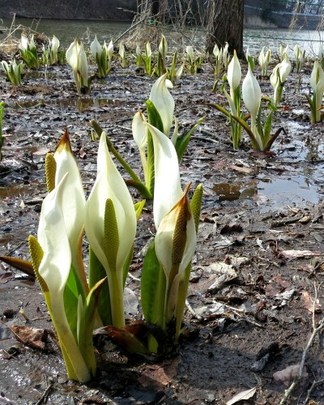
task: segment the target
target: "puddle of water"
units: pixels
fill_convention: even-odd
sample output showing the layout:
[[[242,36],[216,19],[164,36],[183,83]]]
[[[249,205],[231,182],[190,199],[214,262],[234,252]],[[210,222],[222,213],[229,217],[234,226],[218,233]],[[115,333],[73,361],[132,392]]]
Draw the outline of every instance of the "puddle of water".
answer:
[[[214,185],[213,189],[219,197],[219,201],[235,201],[233,200],[252,198],[257,194],[257,188],[255,184],[253,184],[246,186],[236,183],[232,184],[226,183],[219,183]]]
[[[42,98],[37,99],[20,100],[12,107],[18,109],[22,108],[26,108],[43,107],[47,105],[52,105],[57,106],[62,109],[65,109],[70,107],[75,108],[80,112],[82,112],[92,107],[97,108],[103,107],[117,103],[113,100],[105,98],[82,98],[66,99],[46,100],[46,101]]]
[[[298,206],[303,205],[306,203],[319,203],[319,195],[318,188],[303,176],[292,176],[288,178],[277,178],[274,180],[258,182],[258,194],[265,196],[276,206],[285,206],[294,204]]]
[[[114,101],[112,100],[107,99],[103,98],[94,98],[96,99],[90,98],[86,99],[78,98],[76,101],[75,105],[79,112],[82,112],[91,107],[98,108],[103,107],[114,104]]]
[[[252,182],[248,184],[242,184],[236,183],[232,184],[228,183],[219,183],[214,185],[213,189],[219,197],[219,201],[232,201],[242,199],[253,199],[259,202],[269,205],[274,208],[284,207],[290,205],[302,206],[308,203],[318,203],[320,198],[318,188],[313,184],[309,182],[302,176],[292,176],[288,178],[261,179],[257,182]]]
[[[293,162],[305,161],[309,152],[308,148],[306,147],[305,142],[300,140],[294,139],[293,141],[289,143],[284,145],[284,148],[277,153],[280,158],[285,158],[285,161],[295,161]]]
[[[307,157],[309,151],[305,141],[300,139],[300,135],[306,134],[307,131],[309,131],[309,125],[302,125],[295,121],[289,121],[289,126],[288,124],[287,130],[289,135],[289,142],[278,145],[278,155],[285,158],[296,162],[299,161],[304,161]]]

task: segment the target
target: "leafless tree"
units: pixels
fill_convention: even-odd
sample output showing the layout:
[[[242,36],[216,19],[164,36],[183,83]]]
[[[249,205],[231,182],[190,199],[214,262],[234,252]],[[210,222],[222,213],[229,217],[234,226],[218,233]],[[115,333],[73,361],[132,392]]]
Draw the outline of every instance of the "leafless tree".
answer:
[[[243,58],[243,30],[244,8],[244,0],[138,0],[138,11],[141,16],[145,15],[154,19],[155,21],[163,23],[169,23],[181,29],[187,24],[197,24],[207,27],[206,46],[206,51],[211,52],[215,44],[222,47],[227,41],[229,44],[229,49],[233,52],[235,48],[238,55]]]
[[[243,32],[244,10],[244,0],[208,0],[208,22],[207,29],[206,48],[207,52],[211,53],[216,43],[220,47],[222,47],[228,42],[230,51],[233,52],[235,49],[239,57],[244,57],[243,44]]]

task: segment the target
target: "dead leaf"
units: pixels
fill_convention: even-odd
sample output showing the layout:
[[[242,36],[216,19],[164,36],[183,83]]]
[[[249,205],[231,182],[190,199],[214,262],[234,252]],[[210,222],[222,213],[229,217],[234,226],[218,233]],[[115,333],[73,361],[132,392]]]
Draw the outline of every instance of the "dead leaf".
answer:
[[[50,151],[49,149],[45,147],[40,147],[42,148],[39,148],[33,152],[33,155],[37,156],[41,156],[45,155]]]
[[[11,272],[4,272],[6,273],[1,273],[0,276],[0,284],[4,284],[14,279],[15,277],[13,273]]]
[[[305,224],[306,224],[311,221],[312,218],[310,216],[306,215],[302,217],[299,221],[300,223]]]
[[[81,147],[79,151],[79,155],[81,159],[85,159],[87,157],[87,153],[85,152],[84,148]]]
[[[273,377],[275,381],[280,382],[287,386],[296,378],[299,376],[300,370],[300,364],[295,364],[289,366],[282,370],[278,371],[273,374]],[[308,374],[304,369],[302,375],[303,378],[307,378]]]
[[[250,399],[255,395],[256,391],[256,387],[253,387],[253,388],[243,391],[234,396],[232,399],[226,402],[226,405],[232,405],[237,403],[241,401]]]
[[[317,313],[321,311],[321,304],[320,304],[318,299],[317,299],[315,304],[314,301],[311,296],[308,292],[304,290],[304,291],[301,292],[301,298],[303,302],[304,306],[309,312],[313,313],[313,311],[317,312]]]
[[[250,174],[254,172],[254,169],[249,167],[242,167],[235,165],[230,165],[229,168],[236,171],[237,172],[244,174]]]
[[[224,235],[225,234],[238,233],[243,232],[243,228],[242,225],[235,222],[231,222],[226,224],[220,229],[220,234]]]
[[[41,329],[25,326],[13,325],[9,327],[12,332],[18,341],[34,349],[45,350],[47,349],[46,344],[48,341],[49,330],[45,329]]]
[[[284,257],[286,259],[295,259],[308,257],[319,256],[322,254],[319,252],[315,252],[308,250],[295,250],[291,249],[293,250],[284,250],[280,252],[280,255]]]
[[[223,262],[215,262],[206,267],[205,266],[205,271],[213,274],[208,281],[209,286],[208,287],[208,292],[212,293],[215,292],[223,287],[225,283],[227,283],[237,278],[237,273],[232,265],[227,264]]]
[[[177,374],[180,358],[176,358],[171,361],[165,362],[162,365],[158,364],[148,365],[144,367],[141,371],[141,376],[139,379],[139,381],[143,387],[147,387],[152,388],[152,386],[160,390],[164,388],[170,384],[174,379]]]
[[[231,201],[239,199],[240,195],[240,188],[241,188],[240,184],[220,183],[216,184],[214,184],[213,189],[219,197],[219,200],[222,201],[226,200]]]

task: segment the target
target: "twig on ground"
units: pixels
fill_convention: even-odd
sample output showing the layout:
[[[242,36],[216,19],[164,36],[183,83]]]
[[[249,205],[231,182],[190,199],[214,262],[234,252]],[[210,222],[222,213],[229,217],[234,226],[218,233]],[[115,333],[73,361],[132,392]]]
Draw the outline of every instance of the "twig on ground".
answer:
[[[307,395],[303,404],[306,405],[309,403],[310,397],[313,390],[314,389],[320,385],[324,384],[324,379],[323,379],[316,381],[314,380],[310,388],[308,389],[307,394]]]
[[[186,306],[188,310],[196,319],[200,321],[203,320],[203,317],[197,313],[196,312],[192,307],[189,302],[188,300],[185,301],[186,305]]]
[[[53,384],[51,381],[44,391],[39,399],[36,403],[35,405],[41,405],[42,403],[46,403],[47,401],[48,396],[53,386]]]
[[[321,319],[316,327],[315,314],[317,299],[317,289],[315,285],[315,296],[313,301],[312,322],[312,332],[310,337],[303,351],[299,369],[298,375],[291,384],[285,392],[283,397],[278,405],[286,405],[291,395],[302,379],[303,375],[303,372],[308,352],[316,337],[324,328],[324,318]],[[313,385],[318,383],[314,381],[311,388],[314,389]],[[311,391],[309,390],[307,394],[307,398],[309,396]],[[323,384],[323,379],[319,381]]]

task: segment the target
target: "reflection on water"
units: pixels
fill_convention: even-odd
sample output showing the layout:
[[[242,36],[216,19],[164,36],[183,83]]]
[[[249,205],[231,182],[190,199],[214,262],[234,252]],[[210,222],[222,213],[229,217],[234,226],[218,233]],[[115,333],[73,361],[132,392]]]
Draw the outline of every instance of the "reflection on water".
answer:
[[[29,27],[38,32],[43,33],[50,37],[55,34],[60,40],[65,47],[77,37],[87,41],[92,41],[95,34],[99,37],[97,39],[109,41],[115,39],[130,26],[130,23],[118,23],[103,21],[66,20],[48,20],[16,19],[15,24],[16,26],[20,24]],[[10,26],[12,20],[3,20],[3,26]]]
[[[260,46],[265,46],[269,47],[274,51],[278,51],[279,45],[281,44],[285,46],[288,44],[290,56],[293,56],[293,47],[297,44],[307,51],[308,54],[313,55],[318,55],[320,47],[324,41],[324,31],[318,31],[302,30],[294,31],[287,29],[246,29],[244,32],[244,45],[250,49],[252,53],[260,50]]]
[[[219,197],[219,201],[225,201],[223,200],[232,201],[242,199],[253,198],[257,193],[257,187],[255,183],[248,185],[243,186],[242,184],[236,183],[219,183],[214,185],[213,189]]]
[[[107,40],[105,41],[115,40],[120,34],[124,32],[130,27],[130,23],[124,23],[101,21],[67,20],[46,20],[16,19],[15,25],[21,24],[25,26],[30,27],[36,31],[42,32],[50,37],[54,34],[59,38],[65,47],[76,37],[81,38],[88,43],[93,40],[95,33],[100,41]],[[314,31],[304,30],[293,31],[286,29],[244,29],[244,46],[249,48],[252,53],[260,50],[263,45],[269,47],[276,52],[280,44],[288,45],[292,54],[294,45],[298,44],[304,48],[310,54],[318,54],[320,46],[324,41],[324,31]],[[205,33],[203,29],[189,29],[185,32],[188,43],[192,42],[201,48],[201,41]],[[4,20],[4,26],[10,26],[11,20]],[[171,30],[167,30],[166,35],[174,31],[171,26]],[[4,37],[0,35],[0,40]]]
[[[66,98],[44,100],[43,98],[36,98],[32,99],[20,100],[14,104],[9,107],[16,109],[31,108],[43,107],[47,105],[53,105],[61,109],[74,108],[80,112],[83,112],[91,108],[97,108],[106,107],[112,104],[116,105],[116,104],[120,103],[124,103],[123,101],[104,98],[84,98],[79,97],[75,98],[70,99]]]
[[[319,203],[319,197],[317,188],[312,184],[303,176],[293,176],[285,178],[277,178],[268,182],[261,181],[258,185],[258,193],[265,196],[271,201],[275,202],[275,205],[280,207],[290,205],[302,205],[308,202],[315,203]]]
[[[303,206],[307,203],[318,203],[320,198],[319,195],[318,188],[307,180],[304,176],[291,176],[272,179],[263,178],[258,181],[254,181],[249,184],[231,183],[219,183],[214,185],[213,189],[217,195],[220,201],[230,201],[246,199],[252,199],[258,202],[270,204],[272,208],[279,208],[291,205]]]

